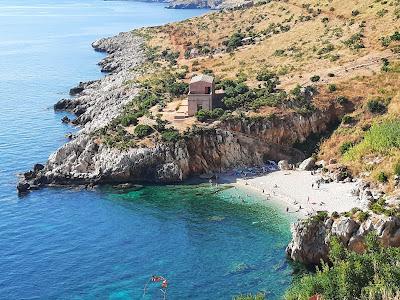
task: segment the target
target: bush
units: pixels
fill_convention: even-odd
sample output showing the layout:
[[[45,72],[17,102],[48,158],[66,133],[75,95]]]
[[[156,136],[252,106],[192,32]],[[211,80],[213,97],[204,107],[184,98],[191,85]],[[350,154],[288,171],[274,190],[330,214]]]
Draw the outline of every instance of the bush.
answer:
[[[363,48],[365,48],[364,44],[363,43],[362,38],[365,36],[361,33],[357,33],[353,35],[350,38],[345,41],[344,40],[344,44],[350,48],[355,50]]]
[[[130,125],[136,125],[138,121],[137,117],[134,115],[136,114],[128,113],[121,116],[120,122],[122,126],[126,127]]]
[[[310,78],[311,82],[318,82],[320,80],[320,76],[316,75],[315,75]]]
[[[322,299],[339,300],[346,299],[395,299],[396,294],[400,289],[400,248],[386,248],[380,245],[375,234],[369,234],[366,238],[366,245],[367,251],[361,254],[346,250],[337,237],[332,238],[330,242],[330,251],[329,258],[333,265],[323,264],[321,268],[317,268],[316,274],[308,274],[295,281],[286,293],[284,298],[288,300],[311,299],[311,297],[318,294]],[[386,298],[381,296],[386,294]]]
[[[200,122],[204,122],[208,120],[213,120],[218,119],[223,116],[225,112],[224,111],[222,108],[216,108],[216,109],[209,111],[211,110],[206,110],[202,109],[200,110],[196,113],[196,117]]]
[[[339,149],[340,153],[343,155],[347,152],[353,147],[353,143],[351,142],[345,142],[343,143],[342,143]]]
[[[378,173],[377,178],[378,181],[382,183],[386,183],[388,180],[388,176],[385,172],[381,171],[382,172]]]
[[[360,211],[358,214],[357,219],[361,222],[362,222],[366,221],[369,217],[369,212],[367,211]]]
[[[377,99],[372,99],[367,102],[367,108],[369,112],[374,113],[385,113],[387,108],[385,103]]]
[[[382,122],[373,124],[370,129],[366,133],[362,142],[353,147],[346,153],[347,159],[351,160],[359,158],[367,154],[381,154],[385,155],[392,149],[396,148],[400,148],[400,120],[396,119],[390,119]]]
[[[354,122],[354,118],[353,117],[349,115],[344,115],[346,116],[343,116],[342,120],[342,124],[350,124]]]
[[[337,86],[334,84],[329,84],[328,86],[328,90],[331,92],[333,92],[337,90]]]
[[[163,131],[161,135],[163,141],[170,142],[174,142],[174,143],[178,141],[181,137],[178,131],[174,129],[168,129],[164,131]]]
[[[149,125],[141,124],[140,124],[135,127],[134,132],[137,137],[142,138],[147,136],[151,134],[153,131],[152,127],[150,127]]]
[[[276,74],[270,71],[266,70],[262,70],[256,75],[256,79],[259,81],[267,81],[278,78],[277,77]]]
[[[245,35],[239,32],[235,32],[229,39],[223,43],[227,46],[228,51],[231,51],[241,46],[242,46],[242,41]]]
[[[188,84],[183,82],[175,82],[173,83],[167,87],[167,91],[173,96],[180,96],[187,93],[188,91]]]
[[[340,96],[336,98],[336,100],[340,105],[344,105],[348,103],[349,101],[350,100],[346,97],[344,96]]]

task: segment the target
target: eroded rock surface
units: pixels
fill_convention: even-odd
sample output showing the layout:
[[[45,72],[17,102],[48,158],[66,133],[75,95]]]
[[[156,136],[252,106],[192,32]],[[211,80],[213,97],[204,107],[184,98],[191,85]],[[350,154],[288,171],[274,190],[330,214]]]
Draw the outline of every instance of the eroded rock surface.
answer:
[[[306,264],[318,264],[321,260],[328,261],[329,249],[329,241],[332,236],[337,236],[340,240],[348,249],[360,253],[365,250],[365,238],[368,233],[373,232],[377,234],[378,238],[384,246],[400,247],[400,219],[392,216],[379,215],[373,214],[366,220],[361,222],[352,218],[343,216],[336,218],[329,218],[325,221],[310,219],[302,220],[292,225],[292,240],[289,244],[286,250],[287,255],[293,260]]]

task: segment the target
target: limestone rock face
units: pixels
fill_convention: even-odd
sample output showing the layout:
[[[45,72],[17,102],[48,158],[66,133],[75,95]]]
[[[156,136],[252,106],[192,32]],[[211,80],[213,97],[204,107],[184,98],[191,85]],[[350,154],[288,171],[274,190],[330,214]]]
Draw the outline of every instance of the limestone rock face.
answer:
[[[358,229],[360,225],[350,218],[348,217],[341,217],[338,219],[334,220],[333,225],[332,223],[331,233],[334,235],[338,236],[344,244],[347,244],[352,236]]]
[[[292,240],[287,247],[286,250],[287,255],[293,260],[305,264],[319,264],[322,260],[326,261],[328,257],[329,246],[326,240],[327,230],[324,223],[305,220],[292,224],[291,232],[292,230]]]
[[[375,232],[378,238],[383,245],[389,247],[400,247],[400,219],[396,217],[391,217],[373,214],[366,220],[362,222],[353,219],[349,217],[330,218],[324,222],[316,220],[303,220],[296,223],[292,226],[292,240],[289,244],[286,251],[289,258],[302,263],[309,264],[318,264],[320,259],[327,261],[329,253],[329,241],[332,236],[337,236],[345,247],[353,251],[360,253],[366,250],[365,241],[365,237],[370,232]]]

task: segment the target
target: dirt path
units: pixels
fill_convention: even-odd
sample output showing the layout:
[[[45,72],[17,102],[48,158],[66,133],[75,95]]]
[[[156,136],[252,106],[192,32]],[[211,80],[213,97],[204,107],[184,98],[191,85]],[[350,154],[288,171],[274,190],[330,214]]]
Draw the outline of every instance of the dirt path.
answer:
[[[389,50],[385,50],[387,51],[373,52],[355,60],[344,64],[340,66],[336,66],[331,68],[327,68],[315,69],[311,72],[307,72],[295,75],[286,76],[281,78],[281,88],[288,88],[298,83],[303,86],[312,84],[310,78],[315,75],[321,76],[318,84],[326,84],[339,81],[337,80],[350,79],[359,76],[370,76],[380,71],[382,64],[382,59],[385,58],[390,59],[396,56]],[[330,74],[334,74],[333,78]]]

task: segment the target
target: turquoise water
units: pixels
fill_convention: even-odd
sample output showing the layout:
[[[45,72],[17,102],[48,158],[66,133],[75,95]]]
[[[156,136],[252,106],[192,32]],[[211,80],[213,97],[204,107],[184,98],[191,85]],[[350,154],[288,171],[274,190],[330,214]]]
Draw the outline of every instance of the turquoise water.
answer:
[[[165,10],[162,5],[127,1],[73,0],[50,1],[24,0],[1,0],[0,5],[0,255],[0,299],[141,299],[143,286],[152,274],[162,275],[169,279],[168,299],[230,299],[232,295],[247,292],[266,291],[273,299],[279,296],[290,282],[292,270],[284,258],[284,248],[289,238],[289,220],[283,218],[279,208],[262,205],[257,197],[246,197],[246,204],[241,202],[238,190],[217,188],[207,185],[151,186],[138,190],[122,191],[105,187],[94,191],[74,189],[44,189],[19,198],[15,191],[16,173],[27,170],[36,162],[44,162],[50,153],[66,141],[63,135],[76,129],[60,123],[63,113],[55,113],[51,107],[59,98],[66,97],[69,89],[80,81],[99,78],[100,74],[97,63],[103,56],[91,50],[90,43],[95,39],[137,27],[160,24],[205,13],[199,10]],[[146,299],[162,299],[156,286],[150,286]]]

